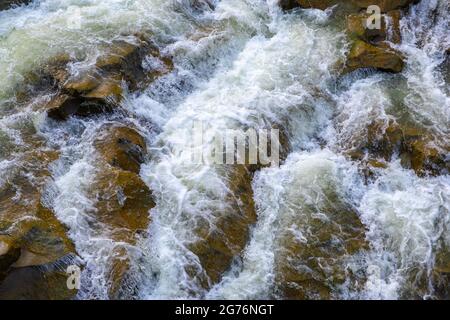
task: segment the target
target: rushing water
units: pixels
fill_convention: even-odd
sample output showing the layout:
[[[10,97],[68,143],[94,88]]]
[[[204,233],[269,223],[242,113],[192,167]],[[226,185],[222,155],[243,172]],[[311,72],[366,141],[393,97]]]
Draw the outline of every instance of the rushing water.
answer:
[[[0,13],[0,183],[6,182],[8,170],[19,164],[21,154],[34,144],[26,140],[29,131],[36,131],[47,144],[60,150],[60,159],[51,164],[52,181],[47,184],[45,198],[60,220],[69,227],[69,234],[85,267],[79,298],[108,298],[108,288],[105,275],[114,247],[125,246],[131,259],[131,281],[137,288],[127,293],[127,297],[143,299],[178,298],[282,298],[277,289],[286,236],[303,245],[314,242],[309,223],[318,220],[335,226],[342,223],[330,209],[350,208],[364,225],[367,244],[363,250],[336,258],[346,269],[365,274],[366,280],[358,285],[349,280],[334,284],[332,298],[385,299],[433,297],[436,285],[432,277],[436,253],[442,240],[450,247],[450,176],[419,177],[411,170],[403,169],[397,156],[384,168],[377,169],[373,181],[367,182],[359,169],[359,163],[343,156],[346,148],[366,134],[367,126],[375,120],[404,119],[432,132],[438,147],[449,146],[450,90],[440,66],[450,45],[450,8],[447,0],[424,0],[412,7],[401,23],[403,42],[397,47],[406,57],[406,69],[399,75],[360,71],[339,78],[339,62],[346,57],[347,43],[341,18],[332,11],[303,10],[283,14],[275,0],[238,0],[204,1],[174,0],[42,0]],[[255,174],[252,184],[258,217],[241,257],[223,276],[220,282],[206,288],[188,274],[186,266],[194,266],[199,274],[203,268],[188,246],[195,238],[194,229],[201,219],[215,223],[228,189],[224,172],[218,166],[189,164],[176,147],[189,145],[194,121],[203,121],[207,138],[227,129],[264,128],[268,123],[282,126],[289,138],[292,151],[281,167],[263,169]],[[175,70],[160,78],[142,92],[127,95],[122,104],[127,114],[102,115],[93,119],[73,118],[63,123],[56,123],[31,107],[19,109],[15,105],[15,88],[21,84],[26,74],[48,58],[64,51],[85,61],[72,66],[74,72],[89,65],[106,44],[121,35],[149,31],[163,53],[173,57]],[[151,158],[142,167],[140,175],[153,192],[157,206],[149,213],[152,218],[148,232],[134,246],[114,241],[110,231],[97,224],[91,213],[96,201],[88,191],[101,168],[96,167],[96,153],[93,143],[100,126],[113,123],[129,123],[137,127],[149,143]],[[211,148],[211,140],[206,138],[204,149]],[[322,271],[328,278],[332,271],[324,267]],[[344,237],[336,233],[337,243]]]

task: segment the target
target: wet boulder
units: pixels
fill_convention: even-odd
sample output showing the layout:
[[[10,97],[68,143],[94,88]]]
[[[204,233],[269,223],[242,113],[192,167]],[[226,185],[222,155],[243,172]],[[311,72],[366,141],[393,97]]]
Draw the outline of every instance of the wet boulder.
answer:
[[[95,212],[93,212],[96,222],[101,224],[108,237],[116,244],[110,253],[106,275],[108,286],[108,294],[111,299],[127,298],[129,293],[137,284],[129,274],[132,267],[132,260],[128,248],[135,246],[140,235],[145,233],[151,221],[150,211],[155,205],[151,191],[138,174],[146,153],[146,142],[135,129],[121,125],[100,128],[99,136],[94,143],[99,155],[98,165],[100,169],[96,175],[95,180],[88,193],[96,200]]]
[[[56,156],[53,154],[32,152],[29,160],[35,161],[36,164],[23,163],[20,169],[12,173],[7,182],[0,187],[0,298],[39,299],[64,299],[74,297],[77,292],[67,288],[67,275],[65,275],[65,266],[74,263],[76,256],[74,245],[68,237],[66,227],[60,223],[51,210],[43,206],[40,191],[49,173],[39,166],[45,167]],[[42,291],[45,286],[52,286],[56,290],[50,289],[45,292]],[[37,168],[32,166],[37,164]]]
[[[353,255],[369,248],[368,244],[365,239],[365,229],[356,212],[351,207],[339,204],[319,213],[325,216],[310,217],[303,221],[294,222],[291,228],[291,232],[284,232],[281,241],[282,248],[277,253],[277,265],[276,270],[277,293],[284,299],[299,300],[312,299],[329,300],[337,297],[338,287],[346,282],[355,290],[361,289],[365,282],[364,273],[360,270],[355,272],[347,265],[347,261],[351,261]],[[310,237],[303,242],[295,231],[297,224],[309,223],[308,233]]]
[[[280,0],[280,5],[283,9],[288,10],[296,7],[309,8],[314,8],[324,10],[340,2],[337,0],[309,0],[311,1],[305,0]]]
[[[92,214],[95,219],[96,223],[101,225],[104,233],[104,237],[109,239],[116,244],[109,254],[107,268],[105,276],[108,284],[108,294],[110,299],[128,298],[124,290],[131,286],[129,282],[130,277],[129,273],[132,265],[130,256],[133,254],[133,249],[140,235],[145,233],[151,221],[150,215],[150,211],[155,205],[151,191],[136,173],[112,167],[103,167],[97,176],[89,191],[96,199],[96,209]]]
[[[249,145],[247,140],[245,164],[239,164],[220,166],[218,168],[220,176],[224,177],[228,191],[222,201],[226,204],[222,210],[217,210],[212,213],[214,222],[201,219],[197,222],[195,233],[198,239],[189,246],[192,252],[199,258],[201,266],[205,270],[207,277],[206,281],[201,275],[194,272],[187,272],[193,277],[197,277],[204,288],[209,288],[220,281],[224,273],[229,270],[235,260],[241,259],[244,250],[249,240],[251,227],[256,223],[257,215],[253,195],[252,182],[254,173],[268,166],[263,164],[258,160],[257,164],[249,163]],[[267,147],[270,151],[273,143],[278,143],[280,162],[285,161],[290,149],[290,144],[287,129],[278,124],[268,126]],[[271,141],[270,129],[279,129],[278,141]],[[239,156],[235,151],[235,162]]]
[[[430,133],[423,129],[409,125],[401,125],[393,121],[387,123],[381,122],[374,122],[368,126],[367,137],[360,141],[358,146],[349,153],[354,160],[363,160],[368,155],[370,159],[379,162],[375,159],[381,159],[385,161],[391,161],[394,156],[398,156],[403,167],[414,170],[418,176],[423,176],[429,174],[434,175],[447,174],[450,170],[450,164],[446,156],[450,151],[449,147],[437,144],[434,137]]]
[[[47,115],[51,118],[55,120],[65,120],[71,116],[75,115],[80,116],[88,116],[96,114],[103,112],[110,112],[114,109],[112,104],[108,103],[103,99],[95,98],[87,99],[80,97],[73,96],[64,94],[53,96],[53,98],[46,104]]]
[[[407,7],[408,5],[419,2],[419,0],[351,0],[354,4],[360,8],[367,8],[370,6],[375,5],[381,8],[381,12],[386,12],[398,9]]]
[[[388,46],[376,46],[357,39],[353,44],[347,57],[346,66],[344,73],[353,71],[360,68],[373,68],[394,73],[398,73],[402,71],[404,66],[403,57],[396,51]]]
[[[108,49],[105,54],[99,57],[95,65],[97,69],[110,74],[119,74],[122,79],[127,83],[131,90],[135,90],[144,88],[150,83],[160,76],[170,72],[173,68],[172,61],[167,57],[162,56],[159,50],[154,43],[143,35],[135,35],[129,39],[113,41],[111,45]]]
[[[347,18],[347,33],[351,39],[359,39],[369,43],[375,44],[379,42],[388,41],[397,44],[401,42],[400,22],[401,14],[400,10],[394,10],[382,15],[381,25],[381,29],[372,29],[367,26],[369,17],[369,15],[365,13],[359,14],[350,14]]]
[[[104,53],[98,57],[94,64],[74,75],[68,72],[68,64],[75,62],[69,56],[63,54],[51,59],[36,73],[31,73],[28,77],[35,86],[34,90],[41,91],[52,89],[56,92],[51,100],[44,106],[48,111],[49,117],[58,120],[64,120],[73,115],[82,116],[87,116],[98,113],[112,111],[117,108],[122,99],[123,91],[126,86],[132,91],[143,89],[159,77],[169,72],[173,69],[172,61],[168,58],[162,56],[154,43],[143,35],[125,36],[123,40],[116,40],[104,49]]]
[[[149,211],[153,208],[155,204],[150,190],[147,186],[136,173],[113,168],[104,168],[103,172],[98,174],[92,188],[91,192],[97,200],[95,215],[98,221],[103,223],[111,232],[113,238],[117,241],[125,241],[131,244],[133,243],[135,234],[146,230],[150,221]]]
[[[70,300],[75,298],[77,290],[68,289],[67,281],[69,276],[65,271],[66,266],[71,263],[67,261],[60,261],[56,264],[40,266],[35,266],[13,269],[3,281],[0,285],[0,300]]]
[[[120,126],[111,126],[113,127],[107,128],[100,133],[100,137],[95,140],[95,145],[102,157],[112,166],[117,167],[123,170],[139,173],[141,164],[143,163],[146,153],[146,143],[144,139],[137,131],[130,127]]]

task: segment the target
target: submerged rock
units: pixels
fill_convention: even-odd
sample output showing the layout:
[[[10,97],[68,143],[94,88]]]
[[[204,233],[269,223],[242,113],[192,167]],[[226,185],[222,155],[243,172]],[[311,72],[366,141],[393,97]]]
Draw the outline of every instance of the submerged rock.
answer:
[[[248,243],[250,236],[250,229],[256,222],[257,218],[255,205],[253,195],[252,182],[254,173],[266,167],[259,162],[256,164],[249,164],[246,158],[246,164],[242,164],[228,165],[218,168],[222,176],[224,176],[228,187],[228,192],[222,201],[226,203],[222,211],[218,211],[213,213],[215,219],[214,225],[210,225],[208,221],[202,221],[198,223],[195,232],[199,240],[190,245],[190,249],[199,258],[200,262],[208,277],[207,281],[201,278],[200,282],[204,288],[209,288],[220,281],[224,273],[229,270],[235,260],[241,259],[244,250]],[[268,150],[271,150],[271,143],[279,143],[279,154],[281,162],[285,160],[290,150],[290,145],[288,137],[287,130],[279,125],[273,125],[271,129],[278,129],[280,133],[279,142],[272,141],[268,131]],[[192,277],[199,277],[197,274],[191,273]],[[248,146],[247,144],[246,154],[248,157]]]
[[[129,275],[131,264],[129,248],[135,246],[139,235],[146,232],[151,221],[150,211],[155,205],[151,191],[138,174],[146,152],[146,142],[134,129],[123,126],[116,125],[102,128],[99,136],[94,143],[98,151],[101,159],[98,163],[100,169],[97,174],[89,192],[96,201],[94,216],[97,223],[102,225],[109,238],[117,244],[110,254],[106,275],[108,284],[108,294],[111,299],[117,299],[128,296],[126,291],[132,291],[136,283],[130,283],[131,279]]]
[[[228,168],[225,173],[227,177],[229,192],[224,200],[227,204],[224,208],[222,212],[214,212],[215,220],[214,226],[210,226],[208,222],[199,223],[195,232],[200,240],[190,245],[191,251],[197,255],[209,279],[208,283],[202,283],[207,288],[220,281],[222,276],[231,266],[233,260],[240,257],[249,239],[250,228],[256,221],[256,214],[253,197],[253,192],[251,184],[252,178],[251,174],[244,165],[235,165]]]
[[[450,171],[450,164],[446,155],[450,150],[447,146],[446,150],[436,145],[432,136],[424,130],[414,127],[403,125],[403,126],[390,120],[389,124],[376,122],[369,125],[367,133],[367,138],[360,142],[359,146],[354,149],[349,153],[354,160],[363,160],[367,154],[370,159],[383,159],[390,162],[394,156],[399,156],[402,166],[408,169],[413,169],[417,175],[422,176],[429,174],[433,175],[446,174]]]
[[[277,227],[277,232],[275,236],[275,292],[277,298],[288,299],[333,299],[338,298],[340,287],[345,285],[355,291],[361,288],[365,282],[364,272],[359,269],[352,269],[352,259],[357,259],[358,254],[368,249],[369,245],[365,238],[365,228],[360,219],[357,211],[343,200],[336,174],[336,168],[333,162],[324,157],[303,158],[291,166],[289,173],[292,177],[292,183],[281,200],[276,223]]]
[[[132,172],[111,168],[106,168],[99,173],[92,187],[91,193],[94,194],[97,200],[95,215],[98,221],[102,223],[110,229],[112,237],[115,241],[124,241],[133,244],[135,234],[146,230],[150,221],[149,211],[153,208],[155,204],[150,190],[137,174]]]

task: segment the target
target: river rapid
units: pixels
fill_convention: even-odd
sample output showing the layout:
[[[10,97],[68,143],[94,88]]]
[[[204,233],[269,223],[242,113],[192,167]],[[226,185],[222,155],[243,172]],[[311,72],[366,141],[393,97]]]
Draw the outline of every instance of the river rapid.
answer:
[[[450,247],[450,178],[448,173],[421,175],[403,165],[401,155],[396,154],[366,172],[366,159],[351,159],[348,151],[367,139],[372,122],[387,125],[393,121],[426,131],[436,149],[445,150],[450,144],[450,80],[443,65],[450,45],[450,3],[446,0],[423,0],[407,9],[400,22],[402,42],[394,46],[406,57],[404,70],[397,74],[364,69],[341,76],[339,65],[345,58],[350,44],[345,32],[345,18],[337,8],[282,11],[277,0],[41,0],[0,12],[0,185],[7,183],[18,167],[25,166],[31,148],[58,150],[59,156],[47,166],[50,175],[42,189],[42,201],[67,228],[67,232],[76,249],[78,263],[83,266],[77,299],[108,299],[111,283],[107,276],[112,255],[119,246],[127,251],[128,271],[119,298],[140,299],[274,299],[293,298],[316,299],[398,299],[449,298],[448,273],[436,272],[436,264]],[[162,54],[173,60],[173,69],[138,91],[126,90],[118,111],[87,117],[73,117],[61,122],[48,118],[42,110],[34,107],[42,95],[26,105],[18,103],[18,87],[24,86],[27,74],[58,54],[66,53],[80,61],[69,66],[72,74],[88,68],[109,44],[128,35],[146,31]],[[195,247],[201,236],[197,229],[205,223],[229,237],[220,227],[221,215],[229,211],[230,172],[219,165],[189,163],[177,147],[191,145],[193,123],[202,121],[208,138],[228,129],[279,127],[289,142],[289,153],[280,166],[263,168],[250,176],[255,218],[248,226],[248,236],[228,266],[214,279]],[[146,230],[138,235],[133,243],[125,243],[112,236],[114,232],[96,221],[92,213],[98,199],[91,189],[100,170],[94,145],[99,129],[112,124],[133,125],[146,140],[148,155],[140,168],[139,176],[152,192],[155,205],[148,213],[150,221]],[[211,148],[211,139],[205,139],[202,148]],[[292,293],[304,285],[303,294]]]

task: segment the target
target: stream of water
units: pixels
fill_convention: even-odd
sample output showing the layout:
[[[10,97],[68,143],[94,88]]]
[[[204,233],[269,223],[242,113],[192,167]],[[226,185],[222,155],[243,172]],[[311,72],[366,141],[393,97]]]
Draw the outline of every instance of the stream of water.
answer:
[[[376,169],[376,178],[367,182],[357,162],[344,156],[348,146],[367,134],[367,126],[375,120],[388,123],[390,119],[402,119],[430,132],[439,148],[450,145],[450,87],[441,67],[450,44],[450,3],[446,0],[424,0],[413,6],[401,21],[402,43],[397,47],[406,57],[406,68],[400,75],[360,70],[340,78],[337,66],[345,57],[348,45],[342,18],[332,10],[323,11],[313,9],[282,12],[276,0],[43,0],[0,12],[0,183],[5,182],[12,167],[19,165],[20,157],[30,146],[26,136],[30,130],[38,132],[47,145],[60,150],[60,159],[51,164],[52,181],[47,186],[44,198],[59,220],[69,227],[69,234],[84,265],[79,299],[108,298],[108,285],[105,275],[112,249],[125,244],[113,241],[107,230],[96,224],[90,212],[96,203],[89,191],[97,170],[93,144],[97,130],[105,124],[131,123],[145,136],[151,156],[141,169],[140,176],[153,192],[156,205],[149,213],[151,220],[147,235],[140,237],[134,245],[126,244],[130,259],[130,282],[135,284],[126,297],[141,299],[219,298],[232,299],[283,298],[280,282],[284,260],[293,258],[285,251],[286,241],[307,245],[317,242],[312,224],[319,221],[332,230],[345,229],[346,220],[341,221],[336,212],[354,211],[365,230],[365,249],[337,256],[331,264],[324,260],[319,274],[332,286],[332,299],[390,299],[434,297],[438,286],[432,278],[436,255],[443,240],[450,247],[450,177],[446,175],[421,177],[400,165],[401,159],[395,156],[382,168]],[[26,73],[61,51],[82,58],[83,62],[72,66],[74,72],[92,62],[103,46],[123,34],[130,34],[149,30],[161,52],[173,58],[174,70],[159,78],[143,91],[127,94],[121,106],[128,113],[107,114],[92,118],[71,118],[63,123],[57,123],[31,107],[19,109],[15,105],[15,88],[23,82]],[[192,266],[201,274],[202,266],[190,247],[196,236],[194,230],[199,222],[205,220],[214,225],[228,189],[224,172],[215,165],[191,164],[179,155],[177,145],[188,146],[195,121],[204,123],[207,138],[228,129],[265,128],[267,123],[281,125],[289,139],[291,152],[280,167],[266,168],[255,173],[252,183],[257,218],[241,256],[217,283],[204,287],[186,266]],[[333,235],[329,245],[345,242],[348,237],[344,231]],[[336,266],[344,266],[346,279],[336,281]],[[288,260],[297,268],[310,268],[309,264]],[[364,281],[351,280],[349,274],[363,275]],[[209,148],[212,141],[206,139],[204,148]]]

